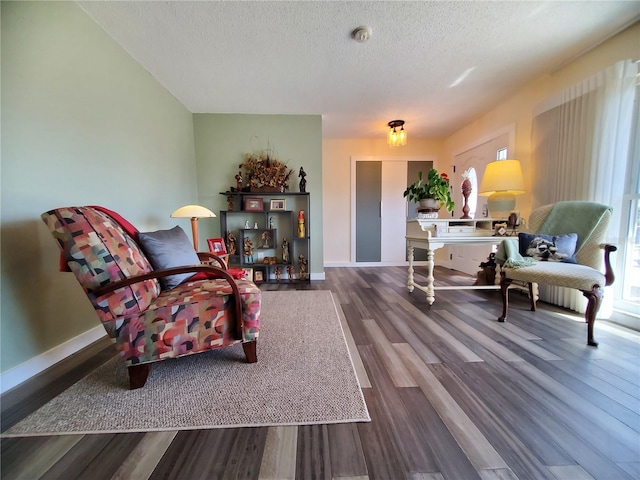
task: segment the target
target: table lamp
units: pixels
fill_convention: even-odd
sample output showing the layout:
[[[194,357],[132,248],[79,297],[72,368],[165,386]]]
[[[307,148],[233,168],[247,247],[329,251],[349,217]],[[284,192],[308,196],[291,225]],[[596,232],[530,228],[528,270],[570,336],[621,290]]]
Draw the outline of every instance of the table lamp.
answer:
[[[497,219],[506,219],[515,208],[516,202],[515,195],[525,193],[523,177],[520,162],[517,160],[499,160],[487,164],[482,179],[478,194],[481,196],[488,196],[487,205],[490,217]]]
[[[205,207],[197,205],[186,205],[173,212],[170,216],[173,218],[191,218],[192,233],[194,249],[198,251],[198,218],[217,217],[213,212]]]

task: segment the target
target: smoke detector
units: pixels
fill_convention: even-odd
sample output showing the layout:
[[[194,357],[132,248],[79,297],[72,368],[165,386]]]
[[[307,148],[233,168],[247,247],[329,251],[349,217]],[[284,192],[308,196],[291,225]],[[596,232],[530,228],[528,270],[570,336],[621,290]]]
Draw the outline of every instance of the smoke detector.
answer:
[[[370,39],[372,33],[372,29],[367,26],[361,26],[352,31],[352,36],[356,41],[360,43],[364,43]]]

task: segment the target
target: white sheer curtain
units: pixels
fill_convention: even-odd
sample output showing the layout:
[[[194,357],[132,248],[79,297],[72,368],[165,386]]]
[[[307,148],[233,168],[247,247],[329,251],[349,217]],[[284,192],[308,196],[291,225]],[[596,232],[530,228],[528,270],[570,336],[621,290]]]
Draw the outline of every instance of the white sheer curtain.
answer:
[[[534,171],[533,203],[534,207],[565,200],[586,200],[599,202],[614,207],[608,241],[619,244],[620,226],[632,124],[637,65],[631,59],[619,62],[548,100],[534,111],[532,135]],[[581,312],[585,311],[586,301],[578,291],[557,287],[540,286],[540,299]],[[605,295],[605,302],[599,316],[607,317],[611,310],[613,296],[611,291]]]

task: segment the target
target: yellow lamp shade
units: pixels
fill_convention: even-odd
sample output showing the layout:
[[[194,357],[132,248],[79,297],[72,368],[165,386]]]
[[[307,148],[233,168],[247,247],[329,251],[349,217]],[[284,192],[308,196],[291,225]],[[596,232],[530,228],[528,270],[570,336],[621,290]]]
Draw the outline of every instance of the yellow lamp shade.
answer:
[[[498,160],[490,163],[486,166],[479,190],[479,195],[484,196],[489,196],[496,192],[509,192],[514,195],[525,193],[524,184],[521,166],[519,160]]]
[[[488,196],[487,205],[491,218],[502,219],[507,218],[510,213],[515,209],[516,202],[515,195],[525,193],[523,177],[520,162],[517,160],[498,160],[490,163],[486,166],[478,194],[482,196]]]

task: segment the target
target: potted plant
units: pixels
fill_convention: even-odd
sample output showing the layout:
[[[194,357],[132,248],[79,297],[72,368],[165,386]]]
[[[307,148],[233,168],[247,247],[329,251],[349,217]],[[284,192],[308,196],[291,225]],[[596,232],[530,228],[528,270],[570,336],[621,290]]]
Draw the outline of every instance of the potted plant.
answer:
[[[450,185],[448,177],[446,173],[439,174],[436,169],[432,168],[428,173],[426,181],[423,182],[423,176],[422,171],[419,172],[417,181],[408,187],[404,192],[403,196],[408,198],[408,200],[418,203],[423,200],[428,199],[432,199],[436,201],[436,206],[432,207],[426,206],[422,208],[430,208],[436,210],[445,205],[448,211],[452,211],[455,205],[451,198],[450,191]]]

